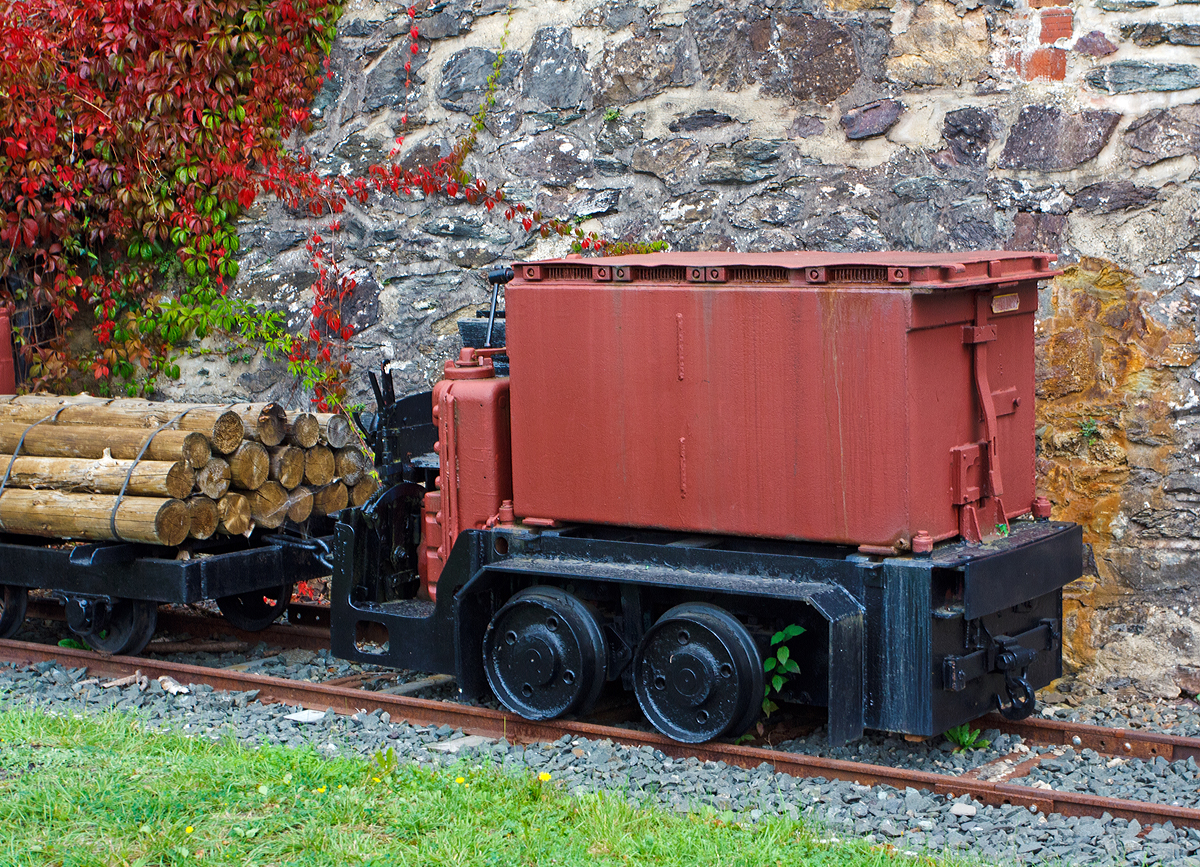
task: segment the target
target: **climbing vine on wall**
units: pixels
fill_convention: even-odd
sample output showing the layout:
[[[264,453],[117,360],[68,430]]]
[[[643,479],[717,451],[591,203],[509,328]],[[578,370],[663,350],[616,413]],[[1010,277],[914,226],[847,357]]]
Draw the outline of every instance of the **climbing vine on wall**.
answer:
[[[289,131],[308,124],[306,105],[320,86],[340,6],[330,0],[11,0],[0,12],[0,268],[4,301],[16,310],[32,385],[71,387],[88,373],[102,385],[113,375],[132,381],[138,369],[173,372],[168,348],[190,335],[228,326],[271,333],[273,324],[225,297],[226,281],[237,274],[236,216],[253,202],[260,185],[257,167],[283,163],[281,146]],[[184,291],[166,303],[157,291],[159,272],[177,272]],[[90,321],[95,341],[69,340],[70,325]]]
[[[572,236],[576,249],[602,253],[659,248],[659,244],[615,245],[566,221],[506,200],[503,190],[464,170],[492,102],[503,62],[504,41],[480,109],[446,158],[410,169],[395,162],[371,166],[363,177],[329,176],[314,171],[306,153],[290,154],[283,145],[291,131],[309,129],[308,104],[328,74],[328,54],[341,6],[332,0],[15,0],[0,13],[0,302],[14,308],[30,387],[75,388],[85,386],[104,392],[114,378],[132,389],[161,373],[178,376],[172,350],[186,340],[220,329],[252,348],[288,356],[289,366],[322,410],[341,404],[350,367],[346,354],[353,332],[341,309],[356,285],[337,254],[342,212],[349,201],[365,204],[376,192],[403,193],[428,204],[440,198],[479,206],[542,236]],[[307,243],[316,278],[307,325],[294,335],[285,330],[282,313],[262,311],[227,294],[228,282],[238,274],[236,219],[263,191],[324,222]],[[408,9],[410,50],[414,57],[422,50],[415,6]],[[92,342],[77,339],[84,323],[91,327]]]

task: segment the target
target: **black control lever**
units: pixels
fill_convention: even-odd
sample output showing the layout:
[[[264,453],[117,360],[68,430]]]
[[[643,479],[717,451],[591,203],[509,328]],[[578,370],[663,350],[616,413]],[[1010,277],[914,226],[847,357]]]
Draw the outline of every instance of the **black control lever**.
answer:
[[[368,371],[368,375],[370,383],[376,399],[376,404],[379,411],[383,410],[385,406],[383,395],[381,391],[378,379],[373,371]]]
[[[512,267],[498,266],[488,273],[488,280],[492,287],[488,325],[483,348],[490,348],[496,312],[499,289],[513,279],[515,275]]]

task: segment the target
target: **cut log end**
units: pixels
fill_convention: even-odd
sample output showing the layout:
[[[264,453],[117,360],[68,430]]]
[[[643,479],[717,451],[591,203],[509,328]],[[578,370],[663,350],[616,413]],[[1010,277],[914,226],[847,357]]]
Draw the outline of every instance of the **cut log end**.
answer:
[[[214,500],[218,500],[226,494],[230,488],[232,476],[229,462],[222,458],[213,457],[196,473],[195,484],[196,488],[204,495]]]
[[[190,521],[190,537],[203,540],[212,536],[217,530],[220,520],[217,502],[207,496],[197,495],[186,499]]]
[[[349,490],[349,505],[355,507],[361,506],[369,500],[378,490],[380,486],[378,481],[368,475],[358,483],[352,486]]]
[[[319,488],[330,484],[335,478],[336,467],[334,453],[330,448],[319,445],[305,451],[305,472],[304,477],[306,483]]]
[[[357,446],[351,446],[338,450],[335,454],[335,471],[338,478],[349,486],[357,485],[363,478],[370,466],[370,462],[365,453]]]
[[[271,403],[262,408],[258,416],[256,431],[260,442],[267,447],[276,446],[282,443],[286,437],[288,425],[285,410],[277,404]]]
[[[242,443],[237,450],[229,459],[233,486],[249,491],[257,490],[269,478],[270,460],[267,450],[258,443],[247,441]]]
[[[246,496],[236,493],[228,493],[218,501],[219,528],[222,532],[232,535],[243,535],[251,528],[252,517],[250,504]]]
[[[269,478],[282,484],[284,488],[291,490],[295,488],[303,481],[305,469],[305,451],[298,447],[287,445],[280,445],[269,450],[270,460]]]
[[[190,432],[184,438],[182,448],[183,457],[194,467],[202,467],[212,458],[212,452],[209,438],[201,432]]]
[[[287,518],[295,523],[301,523],[309,518],[313,512],[314,499],[311,490],[303,486],[299,486],[289,492]]]
[[[348,505],[348,488],[339,481],[325,486],[314,492],[313,513],[320,515],[328,515],[339,511]]]
[[[303,412],[293,415],[289,422],[288,441],[299,448],[311,448],[319,442],[321,431],[320,425],[316,416],[310,413]]]
[[[349,419],[345,416],[340,414],[327,414],[318,417],[322,424],[324,442],[332,448],[336,449],[345,447],[352,441],[353,433]]]
[[[247,497],[250,503],[251,513],[254,520],[258,525],[268,529],[274,529],[282,525],[287,516],[289,508],[289,499],[287,491],[280,483],[273,481],[266,481],[256,490],[250,493]]]
[[[241,417],[234,411],[225,411],[219,416],[213,426],[211,444],[213,450],[220,454],[233,454],[245,437],[245,427]]]
[[[154,518],[154,532],[159,544],[170,546],[177,546],[187,538],[190,530],[190,511],[186,502],[178,499],[167,499],[159,508]],[[121,530],[121,513],[124,507],[124,501],[118,509],[117,518],[118,533],[128,541],[138,541],[128,538]]]
[[[172,464],[166,475],[165,483],[167,492],[171,498],[184,499],[189,495],[196,482],[196,473],[187,461],[179,461]]]

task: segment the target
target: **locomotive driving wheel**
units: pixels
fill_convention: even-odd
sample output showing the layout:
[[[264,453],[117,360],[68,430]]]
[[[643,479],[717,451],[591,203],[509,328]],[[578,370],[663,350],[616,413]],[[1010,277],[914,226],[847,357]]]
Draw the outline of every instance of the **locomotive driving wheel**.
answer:
[[[228,622],[236,628],[253,632],[261,631],[269,626],[284,612],[292,597],[293,586],[290,582],[277,587],[218,598],[216,601],[219,609]]]
[[[697,744],[717,737],[741,735],[759,715],[764,692],[763,662],[748,631],[734,616],[722,608],[706,603],[686,603],[668,610],[645,635],[634,658],[634,691],[643,713],[660,732],[677,741]]]
[[[520,591],[495,613],[485,633],[483,650],[485,674],[494,694],[508,709],[528,719],[550,719],[566,713],[584,713],[594,704],[605,682],[608,651],[606,638],[594,615],[578,598],[558,588],[538,585]]]
[[[25,616],[27,604],[27,588],[13,585],[0,585],[0,639],[6,639],[15,634],[23,622]]]

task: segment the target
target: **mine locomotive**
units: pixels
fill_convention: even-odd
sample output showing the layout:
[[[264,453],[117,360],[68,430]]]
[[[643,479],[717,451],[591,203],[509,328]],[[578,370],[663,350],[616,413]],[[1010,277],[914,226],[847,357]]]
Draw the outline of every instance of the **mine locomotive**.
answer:
[[[365,507],[342,511],[334,537],[332,650],[345,659],[454,674],[464,698],[490,691],[509,709],[530,720],[586,714],[608,683],[631,691],[651,724],[683,743],[738,735],[755,723],[767,698],[827,707],[829,742],[846,743],[868,728],[928,737],[997,709],[1015,719],[1033,712],[1034,690],[1061,675],[1061,587],[1081,574],[1081,529],[1049,520],[1049,503],[1035,493],[1034,320],[1039,282],[1056,275],[1053,255],[996,251],[969,254],[679,253],[525,262],[490,274],[494,287],[506,282],[504,307],[464,330],[466,345],[432,392],[396,398],[390,378],[372,376],[378,411],[364,416],[384,486]]]

